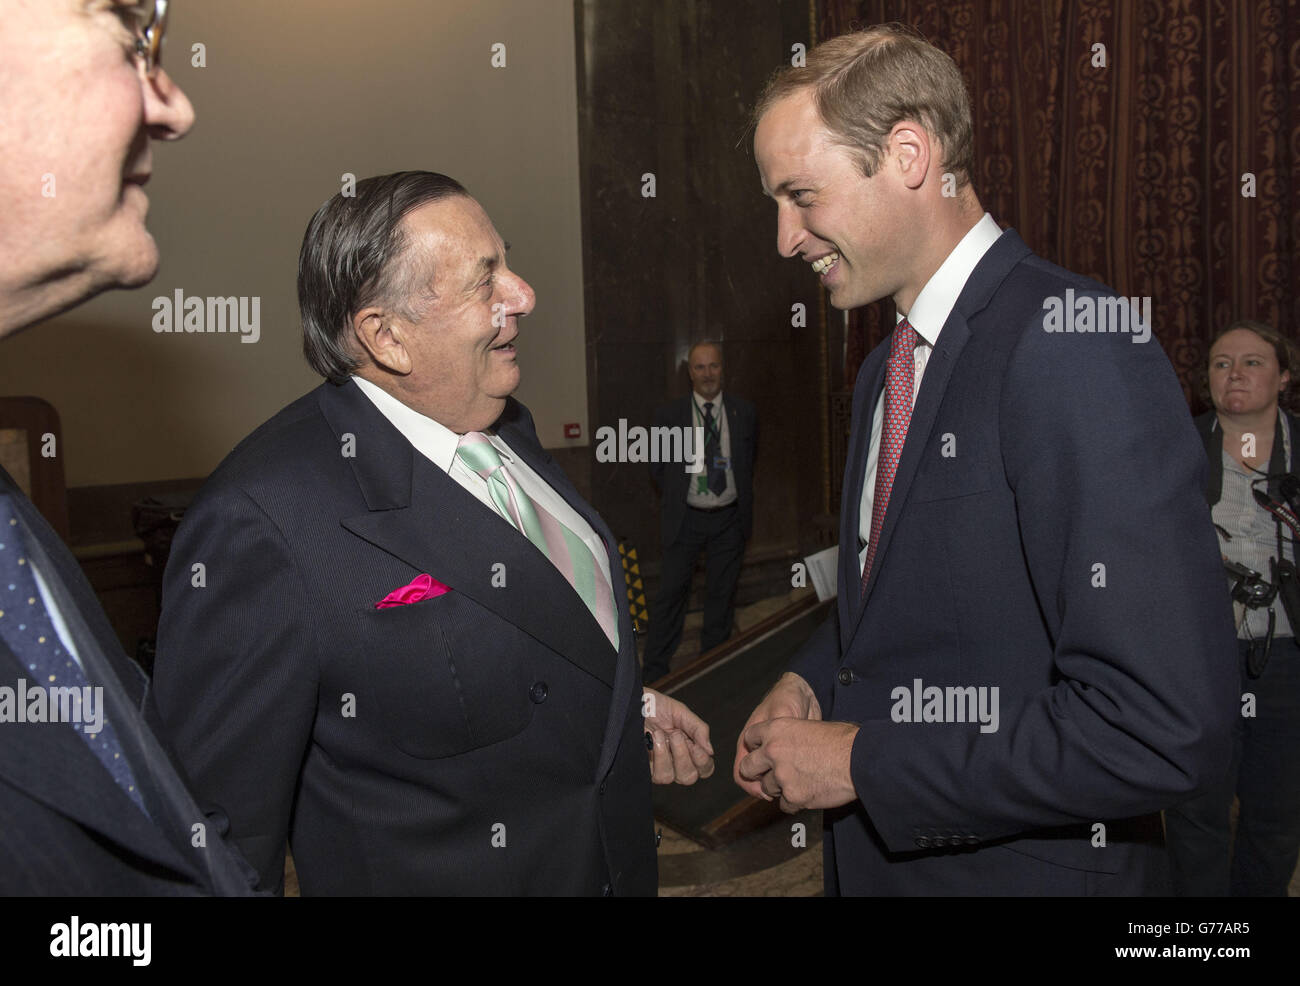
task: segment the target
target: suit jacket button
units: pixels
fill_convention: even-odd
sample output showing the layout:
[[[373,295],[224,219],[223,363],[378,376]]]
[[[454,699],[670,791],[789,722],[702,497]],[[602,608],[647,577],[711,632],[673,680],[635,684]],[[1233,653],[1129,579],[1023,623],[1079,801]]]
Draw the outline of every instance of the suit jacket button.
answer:
[[[965,843],[968,845],[975,845],[979,844],[980,840],[977,836],[971,835],[965,838]]]
[[[920,836],[915,839],[915,843],[918,847],[923,849],[930,848],[931,844],[930,838],[925,836]]]
[[[548,687],[545,682],[539,681],[532,685],[529,693],[531,701],[536,704],[540,704],[544,702],[548,695]]]
[[[603,796],[606,791],[606,782],[602,781],[598,789],[598,793]]]
[[[852,671],[846,668],[842,668],[838,674],[838,679],[839,683],[846,686],[851,684],[853,680],[853,675]]]
[[[934,847],[945,847],[948,843],[948,839],[943,836],[936,836],[931,839],[931,845]]]

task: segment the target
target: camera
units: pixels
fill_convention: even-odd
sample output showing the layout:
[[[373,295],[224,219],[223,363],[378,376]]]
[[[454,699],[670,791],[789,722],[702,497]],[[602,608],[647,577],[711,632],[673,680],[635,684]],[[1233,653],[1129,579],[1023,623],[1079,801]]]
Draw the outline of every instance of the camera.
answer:
[[[1269,606],[1277,596],[1277,586],[1266,581],[1260,573],[1234,562],[1224,560],[1224,568],[1237,579],[1231,590],[1232,598],[1250,608],[1263,608]]]

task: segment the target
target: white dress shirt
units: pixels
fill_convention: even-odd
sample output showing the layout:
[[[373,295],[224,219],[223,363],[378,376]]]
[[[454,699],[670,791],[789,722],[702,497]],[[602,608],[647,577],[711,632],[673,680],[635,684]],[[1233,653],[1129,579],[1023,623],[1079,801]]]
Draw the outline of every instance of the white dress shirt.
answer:
[[[695,406],[691,413],[691,426],[703,425],[704,403],[712,403],[711,411],[719,429],[720,441],[720,453],[727,461],[725,489],[716,495],[710,489],[700,493],[698,479],[703,475],[707,481],[708,464],[705,460],[704,445],[697,449],[692,461],[702,465],[702,472],[689,474],[687,489],[687,502],[689,506],[706,509],[717,508],[736,502],[738,495],[731,462],[731,448],[728,422],[721,390],[714,398],[706,398],[694,391],[692,396]]]
[[[409,407],[378,386],[355,375],[353,381],[375,406],[422,455],[474,496],[496,515],[501,516],[490,495],[487,481],[469,468],[455,453],[461,436],[434,420]],[[609,556],[602,540],[588,523],[525,462],[515,455],[500,435],[488,434],[488,439],[497,451],[510,476],[528,496],[547,510],[586,544],[601,572],[609,574]],[[621,590],[615,590],[615,602],[617,607]]]
[[[73,643],[73,637],[43,576],[34,558],[30,557],[29,547],[29,563],[41,598],[51,619],[55,631],[64,649],[77,663],[84,670],[84,665]]]
[[[945,323],[972,272],[987,251],[1003,233],[987,211],[961,240],[921,290],[908,313],[896,314],[896,323],[906,318],[918,335],[915,353],[915,383],[912,400],[914,406],[928,361]],[[886,388],[882,388],[881,394],[874,410],[859,517],[859,575],[865,566],[871,524],[879,451],[882,435]]]

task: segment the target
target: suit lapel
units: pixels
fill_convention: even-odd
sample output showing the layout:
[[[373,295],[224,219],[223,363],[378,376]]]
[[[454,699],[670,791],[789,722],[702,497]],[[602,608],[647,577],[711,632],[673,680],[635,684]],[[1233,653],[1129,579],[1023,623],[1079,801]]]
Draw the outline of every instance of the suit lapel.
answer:
[[[736,405],[732,398],[728,395],[724,395],[722,403],[723,407],[723,411],[726,416],[727,424],[729,432],[733,432],[733,436],[743,431],[744,425],[740,420],[739,413]]]
[[[195,879],[199,876],[190,862],[167,841],[161,821],[171,814],[153,775],[155,769],[174,769],[151,735],[139,710],[145,689],[143,673],[125,657],[98,603],[74,559],[27,498],[16,488],[7,474],[0,470],[0,486],[9,493],[29,539],[28,550],[43,576],[69,631],[91,687],[102,687],[103,702],[153,820],[143,814],[119,788],[75,728],[66,724],[6,724],[0,746],[0,774],[36,799],[139,855]],[[29,688],[35,687],[16,655],[0,641],[0,654],[16,676],[26,679]],[[7,674],[0,684],[11,685]]]
[[[938,344],[927,362],[919,393],[909,421],[906,438],[890,494],[885,517],[871,572],[859,611],[859,619],[869,600],[879,572],[882,567],[900,514],[906,503],[907,495],[922,455],[928,444],[931,431],[955,364],[970,337],[970,331],[965,319],[955,307],[940,333]]]
[[[124,794],[72,726],[60,723],[34,724],[7,723],[0,726],[0,778],[50,808],[139,857],[195,879],[195,870],[162,836],[157,825]],[[30,689],[36,685],[24,674],[16,656],[0,642],[0,664],[14,674],[4,674],[3,685],[16,688],[18,677],[26,679]],[[139,770],[136,777],[143,786],[145,770]],[[114,723],[121,733],[120,716]],[[151,811],[157,803],[150,798]]]
[[[606,577],[613,592],[615,607],[618,617],[620,650],[632,634],[630,614],[624,604],[625,585],[617,542],[600,515],[582,498],[567,476],[542,449],[531,428],[523,429],[512,414],[519,406],[512,401],[499,425],[499,433],[514,453],[531,468],[577,513],[588,523],[604,545],[607,558]],[[580,607],[608,649],[610,643],[590,610],[579,600]],[[569,585],[561,576],[561,583]],[[570,586],[570,593],[578,598]]]
[[[355,433],[358,454],[349,461],[370,509],[366,513],[340,519],[346,529],[418,570],[436,578],[541,641],[566,660],[613,688],[615,658],[610,644],[588,609],[557,569],[529,540],[414,449],[354,384],[322,387],[320,405],[335,434]],[[492,586],[493,564],[505,565],[505,586]]]
[[[852,428],[851,443],[842,490],[840,531],[841,537],[839,557],[841,590],[838,595],[839,621],[842,647],[846,647],[861,607],[859,552],[859,518],[865,478],[865,469],[876,406],[884,386],[888,345],[879,345],[863,364],[856,383],[858,412]]]
[[[913,410],[868,583],[843,640],[845,647],[859,626],[885,559],[892,537],[932,429],[953,371],[972,334],[971,324],[987,306],[996,290],[1010,272],[1030,251],[1013,229],[1008,229],[988,250],[971,273],[944,325],[934,352],[927,363],[920,390]],[[859,500],[876,399],[884,383],[884,362],[887,356],[882,356],[878,382],[871,404],[863,416],[867,423],[866,434],[861,440],[861,456],[855,478]],[[888,349],[882,344],[876,351]]]
[[[615,663],[610,710],[606,725],[597,777],[603,777],[608,770],[617,751],[632,693],[640,680],[636,651],[636,641],[630,613],[625,602],[625,581],[615,538],[599,514],[582,498],[564,473],[538,444],[533,429],[521,427],[515,415],[520,406],[512,401],[499,425],[499,432],[515,454],[522,459],[589,524],[604,543],[608,561],[607,573],[612,587],[619,629],[619,652]],[[591,625],[596,628],[604,648],[595,654],[610,654],[608,641],[589,610],[579,601],[580,606]],[[578,599],[570,587],[567,595]]]
[[[90,585],[76,560],[30,501],[12,483],[8,475],[4,473],[4,489],[9,493],[21,520],[34,542],[29,547],[36,557],[51,593],[66,621],[79,655],[85,650],[101,671],[109,670],[118,681],[133,707],[139,708],[145,688],[143,671],[127,658]]]
[[[694,429],[698,424],[701,428],[700,436],[704,436],[702,421],[697,415],[693,389],[679,402],[676,426],[687,430],[682,432],[683,436],[690,435],[691,450],[698,456],[700,462],[704,461],[704,443],[696,443]],[[668,466],[668,471],[679,474],[683,478],[677,492],[678,497],[684,501],[691,493],[692,485],[700,474],[685,471],[681,464],[674,463]],[[684,505],[680,508],[684,511],[689,511],[689,505]],[[703,473],[707,476],[707,462]]]
[[[733,399],[725,394],[722,402],[728,430],[733,473],[735,469],[735,459],[737,450],[747,434],[748,422]]]

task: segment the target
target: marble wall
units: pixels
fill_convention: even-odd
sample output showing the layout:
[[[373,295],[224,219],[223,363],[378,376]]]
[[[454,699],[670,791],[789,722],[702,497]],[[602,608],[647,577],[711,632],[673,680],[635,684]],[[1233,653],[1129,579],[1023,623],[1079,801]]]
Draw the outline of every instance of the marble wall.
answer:
[[[792,44],[809,44],[809,0],[787,0],[739,5],[718,0],[575,0],[589,409],[592,435],[603,425],[649,425],[656,405],[689,391],[684,359],[691,341],[710,337],[723,340],[725,359],[724,388],[756,403],[760,420],[751,562],[812,548],[838,476],[829,476],[828,395],[839,360],[839,312],[821,310],[820,289],[806,264],[776,254],[775,203],[763,196],[753,156],[749,114],[769,73],[790,59]],[[616,533],[641,547],[653,566],[660,554],[657,502],[646,464],[597,462],[594,441],[587,448],[591,498]],[[792,306],[806,307],[806,326],[792,326]],[[654,195],[647,196],[647,175],[654,175]]]

